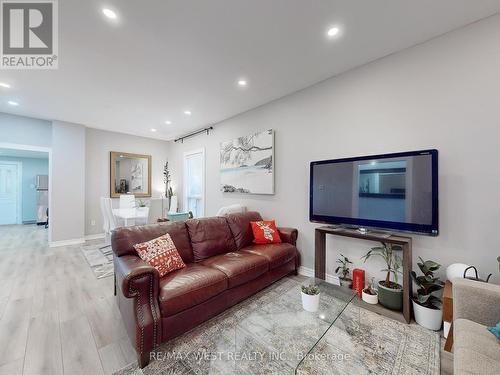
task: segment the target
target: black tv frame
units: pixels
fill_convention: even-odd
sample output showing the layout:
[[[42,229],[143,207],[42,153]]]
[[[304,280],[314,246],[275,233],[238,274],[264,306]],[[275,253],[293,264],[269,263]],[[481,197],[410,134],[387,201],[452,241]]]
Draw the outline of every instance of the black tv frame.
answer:
[[[346,158],[317,161],[310,162],[309,220],[315,223],[319,223],[350,226],[371,229],[378,229],[419,234],[433,236],[438,236],[439,232],[439,209],[438,186],[438,150],[434,149],[375,155]],[[314,215],[312,211],[313,201],[313,168],[315,165],[339,163],[377,159],[385,159],[414,156],[420,155],[431,155],[432,175],[432,224],[418,224],[366,219],[352,218],[334,216]]]

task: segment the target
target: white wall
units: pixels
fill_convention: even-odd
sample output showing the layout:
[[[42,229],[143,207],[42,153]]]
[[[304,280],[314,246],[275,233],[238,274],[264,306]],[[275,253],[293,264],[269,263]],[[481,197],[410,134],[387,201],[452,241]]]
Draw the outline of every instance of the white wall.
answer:
[[[163,166],[167,159],[168,142],[94,129],[86,128],[86,200],[85,231],[86,235],[90,235],[103,233],[102,224],[102,216],[100,211],[99,200],[101,196],[110,197],[110,151],[114,151],[150,155],[152,156],[152,196],[156,198],[160,197],[164,191],[163,178]],[[150,217],[154,219],[161,214],[161,201],[153,199],[150,203],[151,213]]]
[[[52,125],[52,172],[50,188],[51,200],[51,206],[49,210],[49,220],[52,231],[51,242],[83,239],[85,232],[85,150],[85,129],[83,125],[54,121]]]
[[[172,146],[170,151],[174,169],[174,182],[179,187],[182,181],[182,152],[206,147],[206,213],[213,216],[222,205],[243,202],[251,209],[259,211],[267,218],[275,218],[279,225],[297,227],[299,231],[298,246],[302,254],[303,266],[314,268],[314,228],[318,225],[308,222],[309,161],[430,148],[437,148],[440,152],[440,237],[414,236],[414,263],[418,256],[435,260],[446,266],[456,261],[477,265],[482,273],[495,273],[496,283],[500,281],[496,258],[500,253],[497,234],[500,221],[500,208],[498,196],[500,181],[500,64],[500,15],[486,20],[362,67],[218,124],[210,136],[201,135]],[[247,196],[223,194],[219,191],[219,142],[270,128],[275,129],[275,170],[276,192],[275,196]],[[359,258],[373,244],[356,240],[328,238],[327,272],[333,274],[335,259],[340,252],[351,257],[372,276],[381,277],[382,264],[374,261],[363,265]]]
[[[43,120],[7,114],[5,113],[0,113],[0,143],[10,143],[42,147],[50,147],[52,135],[51,122]]]

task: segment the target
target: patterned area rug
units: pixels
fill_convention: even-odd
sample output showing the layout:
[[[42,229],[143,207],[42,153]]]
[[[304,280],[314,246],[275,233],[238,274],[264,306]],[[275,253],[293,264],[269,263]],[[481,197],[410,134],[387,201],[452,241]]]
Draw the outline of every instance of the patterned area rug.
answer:
[[[95,275],[98,279],[106,277],[112,276],[114,272],[113,263],[113,252],[111,246],[100,249],[102,247],[106,245],[104,242],[88,245],[84,245],[81,247],[81,251]]]
[[[235,374],[294,374],[300,358],[304,358],[297,370],[296,374],[410,374],[437,375],[440,371],[440,341],[438,333],[427,330],[415,324],[405,325],[350,304],[309,354],[307,352],[321,335],[325,322],[301,311],[299,287],[301,282],[300,276],[286,278],[181,336],[162,345],[154,355],[156,359],[142,370],[134,363],[116,373],[120,375]],[[332,298],[328,302],[330,309],[344,305]],[[293,319],[286,316],[294,310]],[[301,324],[296,323],[299,315]]]

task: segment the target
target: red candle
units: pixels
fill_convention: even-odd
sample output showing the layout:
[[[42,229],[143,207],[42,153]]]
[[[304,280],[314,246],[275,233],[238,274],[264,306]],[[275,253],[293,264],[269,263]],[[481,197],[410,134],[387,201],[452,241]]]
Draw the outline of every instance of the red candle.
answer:
[[[365,271],[362,269],[355,268],[357,269],[353,269],[353,280],[352,289],[356,291],[360,299],[362,296],[362,290],[364,289],[365,285]]]

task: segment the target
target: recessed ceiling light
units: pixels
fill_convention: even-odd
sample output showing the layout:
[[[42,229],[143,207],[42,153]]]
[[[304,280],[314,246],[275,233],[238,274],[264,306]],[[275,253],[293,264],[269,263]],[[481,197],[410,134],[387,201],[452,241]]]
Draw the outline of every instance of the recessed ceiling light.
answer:
[[[172,123],[172,121],[168,120],[164,122],[166,123],[164,124],[171,125]]]
[[[238,81],[238,85],[241,87],[246,87],[247,85],[247,81],[243,79],[241,79]]]
[[[152,132],[156,132],[158,130],[154,128],[151,129]]]
[[[102,11],[105,16],[110,19],[117,19],[117,14],[112,10],[108,8],[103,8]]]
[[[10,100],[8,102],[9,105],[14,106],[18,106],[19,104],[20,103]]]
[[[186,110],[185,109],[184,114],[189,115],[191,115],[192,114],[190,110]]]
[[[6,88],[10,88],[11,86],[12,85],[2,82],[0,82],[0,87]]]
[[[338,35],[340,31],[340,28],[336,26],[331,28],[327,31],[328,38],[329,37],[334,37]]]

